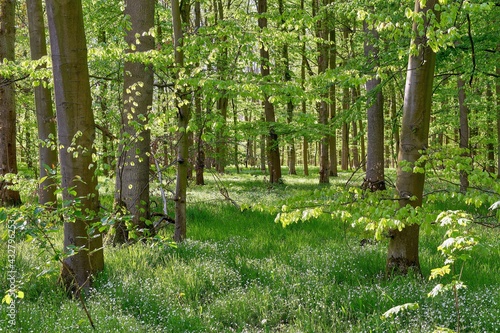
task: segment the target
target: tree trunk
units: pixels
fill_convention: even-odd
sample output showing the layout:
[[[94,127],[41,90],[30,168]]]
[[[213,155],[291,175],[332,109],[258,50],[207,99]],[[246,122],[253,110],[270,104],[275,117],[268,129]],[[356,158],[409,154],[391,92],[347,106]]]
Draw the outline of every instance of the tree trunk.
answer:
[[[195,122],[197,130],[195,134],[195,138],[194,142],[196,151],[195,172],[196,178],[196,185],[205,185],[204,178],[205,155],[204,150],[204,145],[202,137],[203,136],[204,126],[202,110],[202,97],[200,91],[196,91],[194,95],[195,113]],[[195,1],[195,7],[194,11],[195,17],[195,31],[198,31],[201,26],[201,6],[200,1]]]
[[[349,169],[349,124],[346,119],[342,125],[342,140],[341,163],[341,169],[345,171]],[[343,88],[342,107],[343,113],[346,114],[349,110],[349,90],[348,86]]]
[[[117,165],[116,192],[115,196],[116,204],[125,208],[133,216],[132,221],[140,236],[148,228],[152,230],[150,222],[149,174],[150,158],[150,131],[147,127],[148,121],[148,115],[152,106],[154,73],[151,67],[141,62],[126,60],[124,64],[124,78],[123,105],[120,150]],[[154,38],[147,34],[154,24],[154,12],[155,0],[126,0],[124,15],[130,18],[131,28],[124,39],[131,49],[127,50],[127,54],[150,51],[154,48]],[[128,240],[129,234],[124,225],[120,224],[116,227],[115,243],[122,243]]]
[[[289,51],[289,47],[287,43],[284,43],[282,50],[283,72],[283,78],[286,84],[292,81],[292,72],[290,68]],[[288,173],[291,175],[296,175],[296,153],[294,143],[294,139],[292,138],[288,148]],[[287,92],[287,104],[286,102],[287,110],[287,123],[291,124],[293,120],[294,104],[291,96]],[[281,30],[285,32],[286,30],[285,24],[284,7],[283,0],[278,0],[278,4],[279,12],[281,16],[281,23],[282,25]]]
[[[412,42],[419,54],[410,54],[408,62],[401,133],[401,147],[399,152],[396,187],[399,193],[401,207],[408,205],[415,207],[421,206],[425,174],[420,172],[404,171],[401,165],[402,160],[413,166],[427,149],[432,98],[432,89],[436,55],[426,43],[426,36],[421,36],[416,21],[413,25],[414,38]],[[420,274],[420,268],[418,252],[419,224],[406,225],[401,231],[394,229],[389,231],[390,238],[387,255],[386,270],[386,275],[399,274],[406,274],[410,269]],[[415,0],[415,12],[421,12],[426,16],[428,11],[433,9],[437,0],[428,0],[426,8],[420,8],[420,0]],[[424,26],[429,25],[428,18],[424,18]]]
[[[0,176],[8,174],[17,174],[16,137],[16,107],[14,83],[8,78],[0,77]],[[0,64],[5,60],[14,61],[15,53],[15,0],[0,0]],[[9,206],[22,204],[19,193],[8,188],[11,184],[4,180],[0,180],[0,206]]]
[[[38,138],[40,142],[38,145],[39,167],[40,178],[45,180],[39,184],[38,197],[39,204],[48,204],[55,208],[56,200],[55,189],[56,181],[55,177],[49,175],[48,169],[54,170],[58,163],[57,152],[54,148],[56,145],[56,129],[55,125],[56,121],[53,109],[51,90],[44,84],[40,84],[34,88],[36,114],[37,118]],[[47,55],[46,37],[44,21],[44,14],[41,0],[26,0],[29,28],[31,59],[37,60]]]
[[[366,172],[366,152],[365,137],[364,132],[365,134],[364,124],[362,119],[358,119],[358,132],[361,133],[359,140],[361,160],[361,166],[363,171]]]
[[[237,109],[235,105],[234,100],[231,100],[232,104],[233,117],[234,135],[234,141],[233,145],[234,155],[234,163],[236,170],[237,174],[241,173],[240,172],[239,161],[239,143],[237,139],[238,135],[237,129],[238,121],[237,113]]]
[[[267,172],[266,162],[267,164],[266,145],[266,137],[265,135],[261,135],[259,143],[260,153],[260,168],[263,174]]]
[[[359,152],[358,145],[357,136],[358,138],[358,131],[357,124],[356,120],[351,122],[352,134],[352,143],[351,147],[352,161],[352,166],[354,170],[357,170],[360,166]]]
[[[64,287],[75,294],[90,287],[92,276],[104,268],[104,259],[102,245],[102,236],[95,231],[90,233],[90,225],[98,219],[99,201],[93,156],[95,152],[94,144],[95,130],[87,63],[87,52],[81,1],[46,0],[51,47],[55,96],[58,127],[59,149],[59,159],[61,167],[61,184],[63,188],[63,201],[68,202],[79,201],[77,208],[82,212],[82,218],[77,215],[71,216],[72,220],[64,223],[64,249],[74,246],[77,252],[63,260],[60,280]]]
[[[366,59],[371,59],[370,70],[372,71],[371,76],[366,83],[367,105],[367,134],[368,148],[366,164],[366,176],[363,187],[372,191],[385,190],[384,161],[384,123],[383,100],[381,85],[381,79],[376,75],[375,70],[379,67],[378,54],[378,48],[375,44],[378,37],[378,33],[374,27],[369,28],[366,22],[364,22],[364,31],[366,35],[366,39],[364,45],[364,51]]]
[[[466,104],[465,83],[460,76],[457,81],[458,95],[460,124],[459,133],[460,137],[459,146],[462,151],[461,156],[465,158],[470,157],[469,143],[470,129],[469,131],[468,118],[469,110]],[[463,169],[459,170],[460,180],[460,193],[466,193],[469,186],[468,171]],[[462,168],[466,165],[463,164]]]
[[[316,24],[316,31],[318,56],[317,60],[318,64],[318,75],[323,75],[326,71],[328,67],[328,47],[327,43],[328,37],[325,14],[320,11],[324,10],[324,4],[322,0],[313,0],[313,17],[320,16]],[[320,157],[319,180],[320,185],[329,183],[330,172],[329,153],[329,144],[330,138],[328,134],[324,133],[320,141]],[[318,115],[318,123],[325,128],[328,126],[329,114],[328,106],[326,100],[328,97],[329,89],[320,86],[321,101],[317,103]]]
[[[217,121],[221,122],[221,126],[217,126],[216,133],[215,162],[215,168],[218,173],[224,173],[227,162],[226,157],[227,159],[228,150],[227,143],[228,139],[227,132],[227,121],[228,99],[225,97],[219,97],[216,104],[218,112],[218,119]],[[226,94],[226,92],[221,92],[221,94]],[[222,77],[221,80],[225,80]]]
[[[301,49],[301,77],[300,81],[302,90],[305,90],[306,66],[306,60],[307,62],[306,53],[306,42],[302,40]],[[303,137],[302,147],[303,171],[305,176],[309,176],[309,164],[308,157],[309,153],[308,148],[309,146],[308,141],[306,136]],[[302,113],[306,115],[307,109],[306,100],[302,99],[301,105]],[[301,11],[304,11],[304,0],[300,0],[300,5]],[[303,28],[302,33],[303,38],[305,38],[306,34],[305,28]]]
[[[393,144],[391,145],[392,151],[391,157],[392,161],[392,165],[395,166],[395,162],[397,158],[397,155],[400,149],[400,143],[399,124],[399,120],[397,114],[397,106],[395,86],[393,82],[391,82],[390,87],[391,95],[390,93],[391,106],[392,132],[392,136]]]
[[[487,144],[486,142],[487,154],[486,171],[491,174],[495,174],[495,162],[494,139],[494,130],[492,126],[487,126],[486,128]],[[486,96],[489,108],[494,109],[494,104],[492,88],[490,82],[487,82]],[[494,115],[492,112],[488,112],[486,116],[488,124],[492,124],[496,121]]]
[[[176,90],[177,102],[179,136],[178,143],[177,168],[176,188],[175,199],[175,222],[174,241],[179,242],[183,241],[186,237],[186,215],[188,156],[189,152],[188,127],[190,116],[189,95],[185,88],[179,88],[183,90]],[[172,23],[174,34],[174,46],[176,73],[178,79],[178,73],[184,66],[183,35],[180,6],[178,0],[171,0]],[[184,12],[185,17],[189,14]]]
[[[495,86],[496,94],[496,108],[497,128],[497,178],[499,178],[500,180],[500,67],[498,64],[496,67],[496,74],[497,74]],[[496,48],[500,51],[500,45]]]
[[[269,183],[278,183],[282,181],[281,177],[282,177],[280,161],[280,155],[278,137],[274,126],[276,121],[275,116],[274,105],[270,102],[268,93],[264,91],[263,97],[265,120],[269,127],[269,133],[267,137],[267,153],[269,172]],[[260,47],[261,74],[264,82],[266,82],[270,73],[270,61],[269,52],[266,46],[262,43]],[[257,9],[259,15],[258,24],[261,32],[267,29],[267,0],[258,0]]]
[[[337,146],[337,131],[336,126],[334,123],[336,115],[336,85],[331,83],[329,91],[329,97],[330,101],[329,106],[330,127],[331,133],[329,136],[329,147],[330,169],[330,176],[334,177],[338,177],[338,169]],[[330,41],[329,60],[329,69],[333,71],[336,69],[337,54],[336,35],[334,23],[335,21],[334,19],[330,24],[330,28],[329,37]],[[335,13],[332,13],[329,15],[334,17]]]
[[[220,89],[218,93],[216,105],[217,111],[217,121],[220,122],[220,126],[216,126],[215,165],[217,173],[224,173],[227,162],[228,150],[228,128],[227,123],[229,99],[227,98],[227,89]],[[217,49],[219,52],[217,56],[216,63],[218,79],[222,81],[227,80],[227,73],[229,64],[228,59],[228,50],[226,46],[227,37],[224,33],[216,42],[220,45]],[[224,22],[224,6],[221,0],[216,0],[214,3],[215,24],[217,25]],[[227,5],[229,10],[230,1]]]

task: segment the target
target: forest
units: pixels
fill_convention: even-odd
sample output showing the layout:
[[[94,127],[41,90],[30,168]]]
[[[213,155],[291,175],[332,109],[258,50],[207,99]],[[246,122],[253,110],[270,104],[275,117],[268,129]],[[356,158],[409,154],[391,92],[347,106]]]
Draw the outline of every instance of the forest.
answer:
[[[500,5],[499,0],[286,0],[0,0],[0,279],[0,332],[495,332],[500,330]]]

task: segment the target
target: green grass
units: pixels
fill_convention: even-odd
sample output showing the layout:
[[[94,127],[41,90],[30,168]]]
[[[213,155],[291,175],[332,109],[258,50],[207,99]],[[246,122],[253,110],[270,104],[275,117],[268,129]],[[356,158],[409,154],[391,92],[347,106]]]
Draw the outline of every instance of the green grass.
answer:
[[[452,296],[431,299],[426,296],[436,282],[416,277],[398,277],[388,281],[383,278],[387,243],[383,241],[361,247],[358,242],[368,235],[360,226],[352,228],[331,219],[326,215],[306,223],[294,224],[284,229],[274,222],[274,214],[265,211],[239,210],[221,196],[211,176],[207,174],[208,185],[203,187],[190,186],[190,204],[188,210],[188,240],[176,248],[163,244],[137,244],[115,248],[105,247],[106,268],[96,279],[94,287],[86,301],[98,332],[431,332],[437,325],[455,328],[456,316]],[[16,304],[16,328],[11,327],[6,320],[7,308],[5,304],[0,305],[0,332],[93,332],[78,302],[69,300],[56,286],[58,267],[33,244],[19,243],[17,247],[16,265],[19,288],[25,292],[25,298]],[[500,330],[500,230],[476,228],[482,239],[472,260],[465,266],[463,279],[469,288],[460,294],[463,332],[494,332]],[[257,172],[238,175],[231,173],[220,177],[233,199],[240,203],[258,203],[279,208],[283,203],[304,196],[318,188],[315,177],[286,176],[284,185],[270,187]],[[444,262],[435,248],[442,242],[443,231],[432,229],[421,234],[421,263],[424,276]],[[382,320],[379,316],[391,307],[410,302],[419,302],[419,310],[403,313],[390,320]],[[8,289],[7,271],[3,264],[0,268],[0,294]],[[0,262],[7,262],[7,247],[0,246]],[[457,209],[442,202],[435,205],[437,209]],[[342,185],[351,175],[344,174],[335,181]],[[170,226],[161,231],[167,237],[173,232]],[[39,272],[52,267],[52,272],[38,277]]]

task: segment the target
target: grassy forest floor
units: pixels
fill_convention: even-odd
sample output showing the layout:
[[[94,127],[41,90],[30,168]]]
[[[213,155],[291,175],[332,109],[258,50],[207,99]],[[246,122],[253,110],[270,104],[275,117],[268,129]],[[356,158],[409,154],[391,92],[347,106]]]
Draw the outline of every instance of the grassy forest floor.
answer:
[[[219,177],[220,183],[211,174],[206,174],[207,185],[202,187],[191,185],[189,191],[188,222],[188,240],[174,248],[169,241],[173,229],[171,225],[161,229],[165,241],[138,243],[127,246],[105,248],[105,271],[96,278],[94,288],[85,300],[98,332],[431,332],[438,326],[456,329],[457,314],[452,292],[433,298],[426,297],[438,281],[428,281],[430,270],[443,265],[443,258],[437,250],[445,232],[432,227],[421,231],[420,260],[424,277],[412,276],[384,279],[385,260],[387,241],[359,243],[372,236],[361,226],[351,226],[335,220],[328,214],[304,223],[293,224],[285,228],[274,222],[275,213],[264,210],[240,210],[220,194],[221,183],[229,192],[229,196],[240,204],[260,204],[267,207],[281,207],[288,199],[297,200],[318,189],[316,173],[310,176],[284,176],[284,184],[270,187],[259,171],[240,174],[230,173]],[[68,299],[56,286],[59,265],[33,243],[19,242],[16,247],[17,284],[26,295],[16,303],[16,327],[9,326],[7,304],[0,304],[0,332],[93,332],[79,302]],[[464,268],[462,279],[468,287],[459,292],[461,332],[500,332],[500,230],[473,225],[479,238],[479,244]],[[7,271],[7,248],[2,241],[0,248],[0,291],[3,295],[9,287]],[[387,309],[409,302],[418,302],[419,309],[406,311],[384,321],[381,316]],[[102,186],[102,204],[110,206],[112,186]],[[435,210],[457,209],[450,198],[450,202],[435,203]],[[345,184],[352,173],[345,173],[331,183]]]

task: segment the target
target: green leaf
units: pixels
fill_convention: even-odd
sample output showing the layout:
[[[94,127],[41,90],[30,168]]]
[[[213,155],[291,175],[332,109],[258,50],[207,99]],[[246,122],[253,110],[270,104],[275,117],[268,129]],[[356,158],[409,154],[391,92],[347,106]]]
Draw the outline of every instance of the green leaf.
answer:
[[[440,276],[442,277],[443,276],[450,273],[451,272],[450,265],[445,265],[445,266],[438,268],[432,269],[431,272],[429,279],[430,280],[434,279]]]
[[[381,317],[383,319],[387,319],[392,317],[396,315],[400,312],[410,310],[415,310],[419,308],[419,307],[418,303],[407,303],[405,304],[399,305],[392,308],[386,311]]]
[[[10,305],[13,299],[12,298],[10,294],[7,294],[3,297],[2,302],[3,303],[7,303],[5,304]]]

